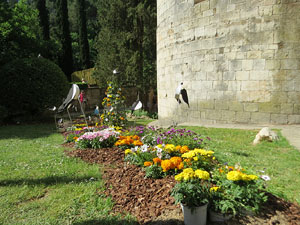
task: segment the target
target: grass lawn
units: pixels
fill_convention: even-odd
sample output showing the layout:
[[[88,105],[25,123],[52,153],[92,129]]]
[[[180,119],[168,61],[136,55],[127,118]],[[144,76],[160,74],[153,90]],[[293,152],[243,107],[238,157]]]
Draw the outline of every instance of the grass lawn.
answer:
[[[6,126],[0,127],[0,224],[28,224],[32,225],[39,224],[110,224],[135,224],[135,220],[130,215],[123,219],[119,216],[114,216],[110,214],[113,202],[109,199],[95,193],[103,188],[103,183],[98,165],[91,165],[74,158],[65,157],[63,146],[59,145],[64,142],[62,135],[57,133],[53,125],[21,125],[19,126]],[[289,200],[300,202],[299,188],[300,184],[300,152],[289,145],[279,132],[280,140],[274,143],[265,142],[255,146],[251,144],[257,132],[244,130],[195,127],[188,128],[209,137],[213,140],[207,146],[214,151],[217,157],[222,163],[227,162],[232,165],[239,163],[244,167],[253,171],[266,170],[265,174],[269,175],[272,179],[268,183],[268,190],[277,195],[282,196]],[[135,124],[140,125],[145,124],[150,121],[143,121]]]
[[[109,216],[112,205],[111,199],[94,194],[103,187],[98,165],[89,165],[75,158],[69,158],[65,156],[63,147],[59,145],[64,142],[62,135],[58,134],[52,125],[29,125],[27,126],[10,126],[0,127],[0,224],[82,224],[134,224],[133,219],[129,217],[123,220],[116,216]]]
[[[249,130],[227,129],[215,128],[193,127],[185,127],[212,139],[208,145],[209,149],[214,150],[215,154],[219,161],[233,165],[239,163],[243,167],[259,174],[264,174],[259,172],[263,170],[266,174],[270,176],[271,180],[267,182],[267,191],[291,201],[300,203],[300,193],[299,189],[300,185],[300,151],[289,145],[288,141],[281,135],[280,131],[277,130],[280,140],[276,142],[263,142],[255,146],[251,145],[254,139],[259,130]]]

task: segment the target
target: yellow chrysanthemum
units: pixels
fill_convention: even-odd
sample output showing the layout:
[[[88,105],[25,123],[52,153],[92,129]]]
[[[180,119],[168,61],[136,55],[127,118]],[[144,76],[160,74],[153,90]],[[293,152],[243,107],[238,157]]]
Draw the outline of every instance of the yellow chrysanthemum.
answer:
[[[252,175],[242,174],[242,180],[245,181],[249,181],[258,179],[258,178],[256,175]]]
[[[206,171],[205,171],[198,169],[195,171],[195,176],[199,178],[199,179],[208,180],[210,178],[210,174]]]
[[[242,178],[242,173],[238,171],[230,171],[229,173],[228,171],[227,178],[228,180],[237,181],[241,180]]]
[[[166,144],[164,150],[170,153],[176,151],[176,149],[175,145],[171,144]]]

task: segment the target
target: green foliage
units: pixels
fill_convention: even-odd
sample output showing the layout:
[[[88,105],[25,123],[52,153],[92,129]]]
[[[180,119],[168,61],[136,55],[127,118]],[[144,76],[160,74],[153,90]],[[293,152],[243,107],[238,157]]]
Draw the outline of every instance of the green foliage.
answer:
[[[145,173],[146,173],[145,177],[149,178],[158,179],[163,177],[164,175],[163,171],[162,170],[161,166],[157,165],[158,164],[154,164],[145,168]]]
[[[126,154],[125,161],[128,161],[133,164],[139,166],[143,167],[144,166],[144,162],[149,161],[147,162],[152,162],[152,159],[156,157],[155,153],[151,152],[140,152],[140,151],[136,153],[132,153]]]
[[[17,58],[30,57],[37,57],[38,53],[40,53],[41,44],[39,38],[39,33],[38,14],[36,10],[27,4],[25,0],[22,0],[13,6],[11,8],[6,1],[1,1],[0,4],[0,67],[6,63],[12,60]]]
[[[31,58],[29,59],[20,59],[12,61],[3,66],[0,72],[2,76],[2,80],[0,90],[0,96],[6,96],[1,98],[1,104],[9,111],[9,116],[22,115],[37,115],[42,112],[48,107],[55,105],[61,104],[62,98],[66,96],[69,86],[64,74],[57,65],[48,60],[40,58]]]
[[[98,56],[94,76],[98,79],[100,84],[104,84],[110,79],[113,69],[117,68],[121,72],[121,76],[116,76],[116,82],[122,86],[134,86],[146,94],[148,89],[156,87],[156,67],[155,63],[156,55],[156,6],[156,1],[145,0],[141,1],[119,0],[114,1],[104,0],[100,0],[98,5],[99,15],[99,22],[101,25],[101,30],[98,36],[97,44]]]
[[[176,202],[177,203],[181,203],[193,209],[194,208],[205,204],[208,203],[210,194],[209,190],[210,188],[209,184],[205,181],[200,181],[196,179],[188,181],[184,181],[177,183],[176,184],[172,190],[171,194],[174,198]]]

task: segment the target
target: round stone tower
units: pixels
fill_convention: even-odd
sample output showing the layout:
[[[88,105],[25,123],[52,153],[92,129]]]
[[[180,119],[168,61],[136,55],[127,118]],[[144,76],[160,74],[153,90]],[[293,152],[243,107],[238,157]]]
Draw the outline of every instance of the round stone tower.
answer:
[[[166,119],[178,122],[221,123],[293,124],[300,124],[300,0],[294,0],[157,0],[157,71],[158,93],[158,109],[159,119]],[[187,90],[190,106],[184,103],[178,104],[174,97],[176,88],[183,81],[183,87]]]

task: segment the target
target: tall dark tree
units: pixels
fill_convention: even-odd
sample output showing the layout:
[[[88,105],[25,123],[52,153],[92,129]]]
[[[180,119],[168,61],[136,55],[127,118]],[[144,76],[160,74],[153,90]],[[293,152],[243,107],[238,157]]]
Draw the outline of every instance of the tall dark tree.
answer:
[[[80,55],[80,59],[82,66],[83,70],[84,69],[90,68],[90,55],[88,39],[87,30],[86,11],[85,0],[78,0],[76,1],[77,5],[78,20],[79,36],[79,41]]]
[[[50,36],[49,21],[49,12],[46,7],[46,0],[37,0],[37,8],[39,12],[39,20],[40,26],[42,29],[42,35],[44,40],[50,40]]]
[[[116,79],[120,85],[127,86],[135,86],[142,92],[147,92],[149,88],[156,88],[156,41],[155,31],[156,29],[156,1],[146,0],[117,0],[113,1],[107,0],[99,0],[98,10],[99,18],[99,22],[101,26],[101,30],[98,36],[98,57],[96,63],[96,70],[94,75],[101,83],[106,84],[106,81],[114,68],[117,68],[121,73]]]
[[[68,11],[67,0],[57,0],[56,4],[57,8],[57,15],[58,31],[59,39],[61,43],[62,47],[62,54],[60,58],[60,66],[67,77],[70,82],[71,80],[71,74],[73,71],[73,63],[72,46],[72,42],[70,34],[69,22],[68,17]]]

